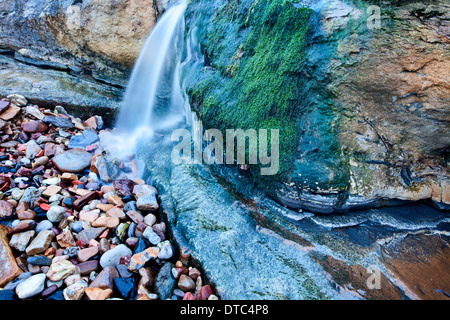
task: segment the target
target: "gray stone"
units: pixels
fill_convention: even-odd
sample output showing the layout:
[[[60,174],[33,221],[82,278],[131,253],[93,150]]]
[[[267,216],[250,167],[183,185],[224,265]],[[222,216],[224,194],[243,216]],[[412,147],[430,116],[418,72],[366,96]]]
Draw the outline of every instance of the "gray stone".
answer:
[[[59,222],[62,220],[65,214],[65,208],[57,205],[53,205],[47,212],[47,217],[49,221],[54,223]]]
[[[168,240],[158,244],[158,246],[160,249],[160,251],[158,255],[158,258],[163,259],[167,259],[165,260],[172,258],[174,251],[172,244]]]
[[[176,280],[172,277],[171,270],[174,266],[171,262],[166,262],[161,268],[155,280],[154,288],[155,292],[159,296],[161,300],[165,300],[171,297],[176,283]]]
[[[122,264],[119,264],[116,268],[119,273],[121,278],[128,278],[132,276],[133,276],[133,272],[129,271],[128,267]]]
[[[9,245],[14,248],[21,252],[25,251],[26,248],[28,244],[35,234],[36,233],[34,230],[30,230],[12,235]]]
[[[82,231],[83,229],[83,225],[81,221],[77,221],[73,223],[71,227],[73,232],[78,233]]]
[[[142,236],[152,243],[153,245],[157,245],[161,242],[161,238],[153,231],[152,227],[147,227],[144,232]]]
[[[141,210],[152,211],[156,211],[159,207],[159,205],[156,198],[154,194],[146,194],[146,195],[139,197],[136,203],[138,209]]]
[[[121,244],[107,251],[101,256],[100,260],[100,264],[102,268],[105,268],[109,266],[113,266],[114,267],[120,264],[120,258],[126,256],[132,256],[133,254],[131,250],[125,245]]]
[[[41,220],[43,221],[39,222],[35,229],[36,233],[39,233],[44,230],[51,230],[52,226],[53,228],[53,223],[51,221],[47,220]]]
[[[51,116],[47,116],[42,120],[46,123],[51,124],[56,127],[59,128],[67,129],[74,128],[74,126],[72,122],[69,119],[61,117]]]
[[[91,161],[92,155],[88,152],[82,149],[72,149],[55,156],[52,161],[56,168],[62,172],[68,172],[75,173],[80,172],[89,167]]]
[[[87,146],[92,144],[98,141],[99,139],[97,133],[92,130],[88,129],[87,129],[83,131],[83,133],[78,135],[74,135],[71,139],[68,146],[69,149],[81,148],[83,149]]]
[[[27,146],[25,154],[26,158],[33,160],[36,156],[41,150],[41,147],[37,144],[35,140],[31,140],[26,143]]]
[[[105,158],[106,157],[101,156],[96,159],[95,163],[95,167],[97,168],[99,175],[100,179],[104,182],[109,183],[115,180],[119,175],[120,174],[119,163],[118,161],[110,161]]]

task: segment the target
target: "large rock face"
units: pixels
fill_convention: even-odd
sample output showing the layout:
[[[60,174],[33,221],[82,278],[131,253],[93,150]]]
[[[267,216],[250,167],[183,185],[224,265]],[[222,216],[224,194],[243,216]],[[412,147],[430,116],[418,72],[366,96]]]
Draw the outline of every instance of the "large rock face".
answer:
[[[88,111],[103,115],[106,119],[113,119],[119,106],[123,93],[134,63],[147,37],[150,33],[158,18],[169,4],[169,0],[116,0],[112,1],[102,0],[31,0],[0,0],[0,55],[1,65],[0,95],[4,96],[19,92],[32,102],[44,105],[63,105],[70,111],[78,111],[73,107],[81,106],[84,112]]]
[[[16,0],[12,1],[0,1],[0,9],[2,13],[0,20],[0,28],[1,32],[0,45],[3,49],[10,49],[14,51],[17,59],[64,69],[70,69],[73,73],[90,74],[94,77],[111,83],[124,84],[146,38],[152,29],[157,19],[158,8],[154,6],[155,1],[119,0],[115,1],[95,0],[76,1],[71,0],[45,1],[34,1]],[[159,10],[163,10],[167,1],[161,1]]]
[[[448,208],[450,189],[447,159],[449,144],[449,87],[445,80],[449,77],[449,56],[450,28],[448,22],[449,3],[444,1],[400,1],[392,3],[380,1],[301,1],[297,4],[275,1],[269,3],[254,1],[208,1],[196,0],[188,7],[187,24],[194,31],[205,59],[204,67],[199,72],[197,63],[192,69],[198,76],[188,75],[187,87],[191,102],[207,127],[225,129],[280,128],[280,152],[281,170],[277,183],[257,176],[257,170],[251,172],[261,186],[266,185],[269,194],[283,204],[296,209],[300,208],[325,213],[412,200],[432,199],[439,208]],[[295,26],[288,22],[293,19],[297,22]],[[305,29],[308,36],[304,41]]]

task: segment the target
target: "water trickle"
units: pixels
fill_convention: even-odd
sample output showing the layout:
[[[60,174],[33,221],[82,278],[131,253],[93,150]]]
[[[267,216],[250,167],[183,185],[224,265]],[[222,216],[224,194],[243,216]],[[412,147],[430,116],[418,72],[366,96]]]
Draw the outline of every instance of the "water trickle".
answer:
[[[177,99],[172,104],[171,97],[177,98],[181,93],[177,80],[179,51],[183,41],[182,37],[184,28],[184,12],[187,5],[183,2],[169,9],[160,19],[146,41],[133,70],[122,104],[116,126],[119,133],[146,132],[149,128],[153,131],[164,128],[183,119],[184,113]],[[161,104],[169,104],[170,108],[162,108]]]
[[[134,67],[124,96],[116,123],[114,135],[110,136],[106,144],[111,155],[118,158],[124,162],[130,162],[136,152],[138,144],[144,139],[150,139],[155,133],[175,128],[186,123],[186,114],[189,109],[184,91],[180,83],[180,77],[182,65],[181,59],[184,46],[184,13],[187,5],[184,0],[167,10],[156,24],[144,45]],[[143,163],[137,159],[139,171],[138,178],[143,176]]]

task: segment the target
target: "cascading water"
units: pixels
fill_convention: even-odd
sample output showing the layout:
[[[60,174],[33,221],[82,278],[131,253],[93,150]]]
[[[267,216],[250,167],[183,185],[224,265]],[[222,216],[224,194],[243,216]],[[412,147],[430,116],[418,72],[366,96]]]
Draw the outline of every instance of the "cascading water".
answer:
[[[176,103],[171,103],[171,107],[162,115],[157,115],[158,95],[168,85],[164,83],[171,77],[177,79],[173,75],[177,70],[177,51],[180,50],[179,45],[183,43],[178,37],[184,33],[179,31],[184,29],[183,14],[187,4],[183,1],[177,5],[169,9],[160,19],[151,33],[144,46],[134,68],[123,100],[122,105],[116,126],[119,133],[130,133],[142,131],[162,129],[167,126],[180,121],[184,115],[183,109],[177,108],[180,105]],[[169,91],[170,94],[177,94],[177,81],[171,81]]]
[[[156,132],[172,129],[179,125],[186,123],[186,116],[189,112],[189,106],[186,102],[186,96],[180,85],[181,60],[184,41],[184,14],[187,2],[183,0],[167,10],[158,21],[144,45],[132,72],[116,123],[114,134],[107,140],[107,148],[111,155],[129,163],[135,154],[138,143],[145,139],[151,139]],[[139,173],[133,176],[143,177],[143,163],[139,160],[135,160],[139,163],[138,167]]]

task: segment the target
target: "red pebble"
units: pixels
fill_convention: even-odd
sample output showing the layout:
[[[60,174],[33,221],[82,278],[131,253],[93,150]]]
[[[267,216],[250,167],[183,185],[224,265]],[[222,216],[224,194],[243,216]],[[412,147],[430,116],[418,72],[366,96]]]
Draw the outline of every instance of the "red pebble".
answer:
[[[88,245],[81,240],[77,240],[79,241],[76,241],[76,245],[80,247],[81,248],[86,248]]]
[[[212,293],[212,287],[211,289],[210,285],[206,285],[202,287],[201,286],[200,292],[200,296],[201,300],[207,300]]]
[[[85,184],[83,182],[78,180],[76,180],[72,181],[73,186],[74,185],[76,185]]]
[[[96,144],[91,144],[93,145],[89,145],[85,147],[85,150],[89,152],[92,151],[93,151],[99,148],[100,147]]]
[[[44,154],[44,149],[41,149],[36,155],[36,157],[42,157]]]
[[[185,293],[185,294],[183,298],[183,300],[195,300],[195,296],[190,292],[189,292]]]
[[[48,211],[51,207],[51,206],[45,203],[41,203],[40,206],[41,209],[45,211]]]

